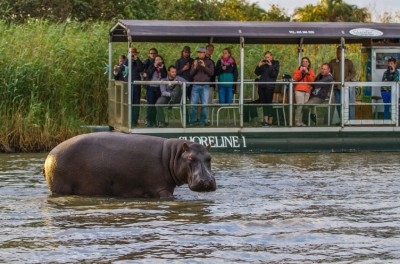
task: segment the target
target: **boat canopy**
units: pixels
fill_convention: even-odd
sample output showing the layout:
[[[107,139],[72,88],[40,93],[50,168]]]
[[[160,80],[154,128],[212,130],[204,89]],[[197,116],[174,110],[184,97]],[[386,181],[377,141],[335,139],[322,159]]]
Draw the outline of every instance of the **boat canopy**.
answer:
[[[159,42],[182,43],[239,43],[241,38],[248,44],[340,44],[343,37],[347,43],[362,43],[367,45],[373,42],[387,42],[388,38],[393,43],[399,43],[400,29],[400,24],[396,23],[375,23],[331,22],[251,22],[229,21],[182,21],[160,20],[120,20],[110,29],[110,42]]]

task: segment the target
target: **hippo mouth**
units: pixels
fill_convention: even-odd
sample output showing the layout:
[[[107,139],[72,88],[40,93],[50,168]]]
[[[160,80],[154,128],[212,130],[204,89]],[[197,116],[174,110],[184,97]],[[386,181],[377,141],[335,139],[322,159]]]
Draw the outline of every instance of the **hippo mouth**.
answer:
[[[207,178],[197,176],[199,177],[196,177],[196,176],[191,179],[193,180],[188,183],[190,189],[193,191],[200,192],[208,192],[215,191],[216,189],[216,182],[214,177],[212,176],[207,177]]]

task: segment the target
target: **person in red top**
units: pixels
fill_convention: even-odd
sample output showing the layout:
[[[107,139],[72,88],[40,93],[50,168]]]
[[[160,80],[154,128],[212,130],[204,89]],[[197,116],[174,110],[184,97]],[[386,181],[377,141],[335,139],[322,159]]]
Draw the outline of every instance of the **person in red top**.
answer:
[[[303,57],[301,60],[301,65],[294,70],[293,77],[293,81],[298,82],[295,86],[295,98],[296,102],[295,119],[295,126],[307,126],[303,122],[303,104],[309,100],[311,89],[311,84],[306,82],[313,82],[315,78],[315,74],[311,67],[311,63],[309,57]]]

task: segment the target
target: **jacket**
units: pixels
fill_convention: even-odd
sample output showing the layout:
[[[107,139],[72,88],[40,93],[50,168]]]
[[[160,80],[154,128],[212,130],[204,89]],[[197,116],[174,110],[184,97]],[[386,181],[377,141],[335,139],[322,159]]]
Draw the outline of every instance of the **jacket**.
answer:
[[[341,64],[340,60],[336,59],[334,59],[329,62],[330,70],[331,73],[335,82],[341,82]],[[355,68],[352,61],[348,59],[345,59],[344,67],[345,67],[344,75],[345,75],[344,81],[347,82],[352,80],[355,78],[356,74]],[[341,88],[339,84],[335,84],[335,89],[339,89]]]
[[[315,82],[327,82],[327,84],[314,84],[313,83],[311,92],[310,97],[317,97],[323,99],[324,101],[327,97],[332,84],[330,83],[333,82],[333,78],[332,74],[329,73],[328,75],[324,75],[318,74],[316,78],[315,77]]]
[[[182,56],[182,57],[175,62],[175,66],[177,70],[177,75],[182,77],[183,78],[187,81],[190,82],[192,81],[192,77],[190,74],[190,70],[193,64],[194,59],[190,57],[186,58]],[[182,71],[182,69],[187,62],[189,62],[190,67],[188,70],[184,71]]]
[[[221,60],[220,58],[217,62],[215,69],[215,74],[218,78],[218,81],[223,82],[223,81],[220,75],[223,74],[232,74],[232,80],[233,82],[237,82],[238,76],[238,71],[236,62],[231,63],[233,64],[225,65],[226,66],[227,66],[226,70],[223,70],[222,67],[223,65]],[[232,84],[228,85],[230,86],[234,85]]]
[[[146,70],[146,74],[147,74],[149,80],[153,81],[157,81],[167,77],[167,70],[165,69],[165,65],[164,67],[160,69],[159,76],[152,76],[154,75],[156,71],[156,67],[154,66],[154,62],[153,64],[150,64]],[[161,85],[152,84],[148,86],[156,87]]]
[[[131,71],[132,77],[132,81],[137,80],[141,80],[141,75],[140,75],[143,70],[144,65],[143,64],[139,58],[135,59],[137,60],[132,60],[130,69]],[[127,82],[128,80],[128,75],[125,78]],[[128,60],[126,60],[126,64],[128,64]]]
[[[309,69],[307,74],[303,74],[300,69],[300,67],[297,67],[293,74],[293,80],[297,82],[313,82],[315,78],[315,74],[313,70],[311,69]],[[300,91],[308,93],[312,92],[311,91],[311,84],[301,83],[299,83],[295,85],[295,91]]]
[[[202,66],[198,64],[196,68],[192,67],[191,66],[190,73],[193,79],[193,82],[210,82],[212,78],[214,75],[214,64],[212,60],[206,58],[205,60],[204,58],[205,67]],[[199,58],[196,58],[196,60],[199,60]]]
[[[279,61],[273,60],[272,61],[272,65],[265,64],[261,66],[256,65],[255,72],[256,76],[260,76],[259,79],[260,82],[276,82],[278,74],[279,74],[279,67],[280,69]],[[259,88],[261,86],[272,88],[276,87],[275,86],[275,84],[259,84]]]

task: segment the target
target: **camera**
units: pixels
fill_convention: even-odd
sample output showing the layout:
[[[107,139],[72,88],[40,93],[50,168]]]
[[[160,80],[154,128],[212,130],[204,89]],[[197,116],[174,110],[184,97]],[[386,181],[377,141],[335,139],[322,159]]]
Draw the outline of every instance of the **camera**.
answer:
[[[306,74],[306,70],[304,69],[302,69],[301,72],[303,75]]]
[[[267,60],[265,59],[262,60],[263,63],[267,63]]]
[[[390,66],[388,66],[388,70],[391,71],[394,69]]]
[[[162,67],[163,65],[162,61],[161,63],[160,61],[158,64],[157,62],[157,67]]]
[[[292,79],[292,76],[286,73],[282,75],[283,82],[284,81],[289,81],[289,83]]]
[[[199,60],[198,58],[197,63],[200,64],[201,62],[200,58]]]

